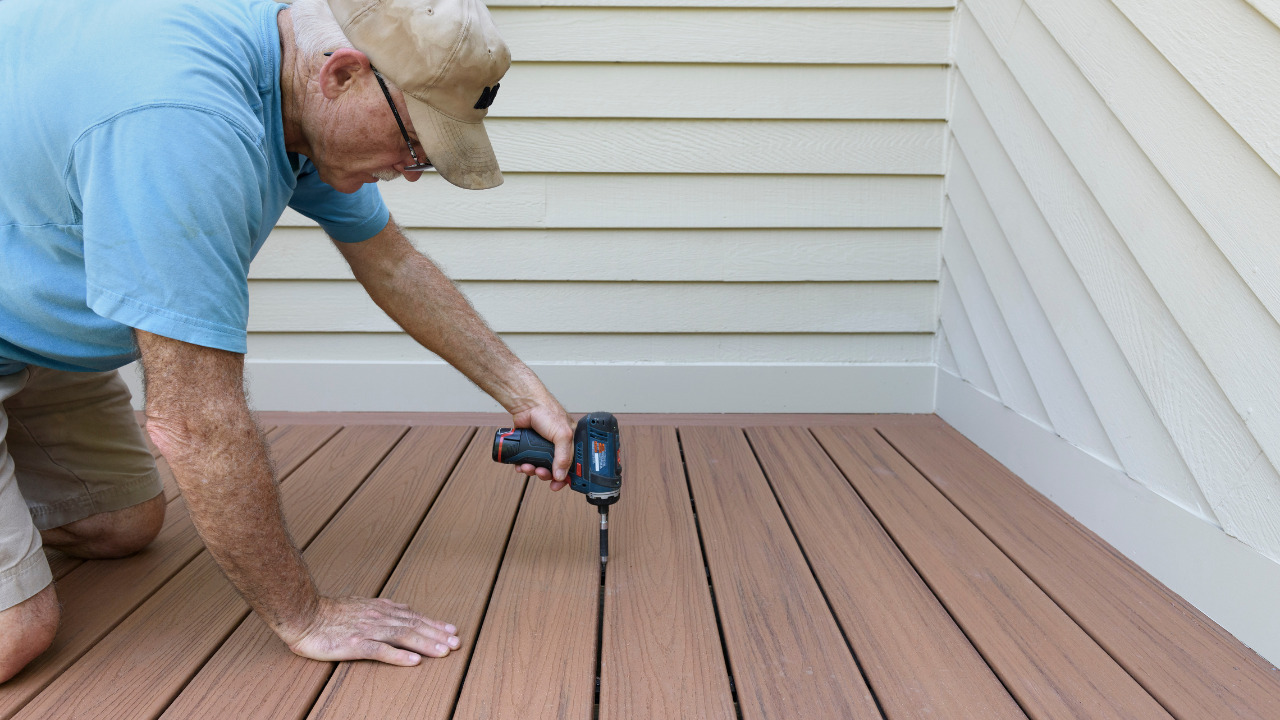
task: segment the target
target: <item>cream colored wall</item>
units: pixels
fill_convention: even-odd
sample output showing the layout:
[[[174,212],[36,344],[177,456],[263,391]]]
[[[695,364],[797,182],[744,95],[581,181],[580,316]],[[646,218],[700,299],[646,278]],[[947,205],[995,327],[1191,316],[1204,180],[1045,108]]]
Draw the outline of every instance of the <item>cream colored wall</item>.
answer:
[[[941,288],[940,367],[1157,494],[1274,560],[1280,559],[1280,392],[1274,370],[1280,355],[1280,176],[1280,76],[1280,34],[1272,2],[1236,0],[963,0],[957,10]]]
[[[541,0],[497,0],[489,5],[516,59],[486,122],[507,179],[500,189],[469,193],[435,178],[382,186],[394,216],[453,277],[495,328],[574,410],[655,411],[932,411],[934,333],[936,317],[952,0]],[[255,404],[263,409],[404,410],[498,409],[404,335],[367,299],[317,227],[289,211],[251,270],[250,363]],[[360,392],[333,391],[357,381]]]

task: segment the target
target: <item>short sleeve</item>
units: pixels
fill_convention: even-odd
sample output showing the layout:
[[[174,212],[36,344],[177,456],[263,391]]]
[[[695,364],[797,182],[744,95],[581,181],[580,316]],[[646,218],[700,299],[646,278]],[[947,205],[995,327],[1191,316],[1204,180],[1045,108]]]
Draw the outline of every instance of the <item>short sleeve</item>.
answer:
[[[194,344],[245,353],[248,310],[248,271],[253,241],[262,218],[267,164],[256,139],[227,118],[200,109],[165,105],[134,110],[94,127],[76,142],[69,182],[81,205],[87,304],[98,315],[135,328]]]
[[[310,160],[304,159],[298,174],[297,185],[288,206],[318,223],[329,236],[341,242],[360,242],[374,236],[384,228],[389,220],[390,214],[375,183],[364,184],[358,191],[348,194],[337,191],[321,180],[315,167]]]

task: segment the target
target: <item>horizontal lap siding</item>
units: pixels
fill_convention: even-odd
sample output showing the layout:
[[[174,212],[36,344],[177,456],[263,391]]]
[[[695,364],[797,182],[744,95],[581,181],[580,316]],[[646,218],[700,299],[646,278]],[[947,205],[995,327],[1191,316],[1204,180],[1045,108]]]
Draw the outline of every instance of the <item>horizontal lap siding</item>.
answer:
[[[945,162],[948,59],[954,2],[944,0],[810,0],[805,2],[600,0],[533,2],[506,0],[490,5],[515,60],[486,124],[507,180],[503,186],[482,193],[458,189],[433,176],[381,186],[389,207],[418,247],[435,259],[523,359],[539,363],[713,365],[755,364],[793,375],[818,366],[918,368],[933,361]],[[315,224],[287,210],[251,272],[250,360],[277,363],[439,362],[405,336],[369,301]],[[709,383],[690,383],[711,410],[718,399]],[[815,402],[830,402],[822,385],[814,381]],[[762,394],[758,411],[774,410]]]
[[[1044,0],[965,0],[958,10],[947,195],[951,212],[944,223],[944,272],[963,293],[943,297],[942,318],[958,374],[1028,418],[1043,424],[1019,370],[1025,367],[1053,430],[1146,486],[1274,559],[1280,559],[1280,387],[1270,379],[1280,348],[1277,224],[1280,193],[1274,66],[1280,55],[1280,29],[1243,0],[1144,2],[1136,0],[1085,0],[1067,4]]]

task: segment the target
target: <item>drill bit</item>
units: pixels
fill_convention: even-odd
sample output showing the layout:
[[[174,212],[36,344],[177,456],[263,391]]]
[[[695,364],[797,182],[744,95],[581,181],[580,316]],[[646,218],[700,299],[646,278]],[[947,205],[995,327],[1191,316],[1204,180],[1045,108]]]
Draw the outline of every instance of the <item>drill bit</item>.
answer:
[[[608,557],[608,506],[599,506],[600,520],[600,557],[602,566],[607,563]]]

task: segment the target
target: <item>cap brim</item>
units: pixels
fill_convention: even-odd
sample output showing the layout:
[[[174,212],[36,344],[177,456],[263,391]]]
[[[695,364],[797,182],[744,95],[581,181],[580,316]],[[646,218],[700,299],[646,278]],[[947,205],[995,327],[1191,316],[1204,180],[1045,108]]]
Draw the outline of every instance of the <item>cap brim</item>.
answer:
[[[503,180],[492,146],[482,122],[471,123],[459,121],[445,115],[426,103],[406,94],[405,100],[415,131],[428,159],[444,179],[459,187],[478,190],[491,188],[502,184]]]

